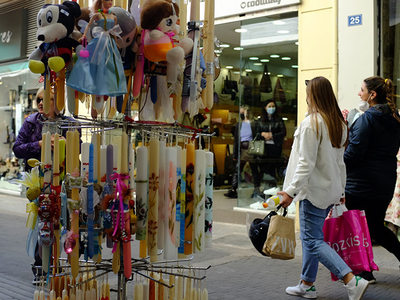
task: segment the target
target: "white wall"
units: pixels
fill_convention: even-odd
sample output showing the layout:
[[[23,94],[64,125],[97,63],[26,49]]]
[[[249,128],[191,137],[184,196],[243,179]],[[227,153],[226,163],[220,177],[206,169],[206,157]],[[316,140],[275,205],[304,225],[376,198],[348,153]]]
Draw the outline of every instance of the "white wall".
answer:
[[[338,99],[340,108],[349,110],[353,108],[358,108],[359,97],[357,96],[364,78],[371,76],[376,75],[377,65],[378,35],[377,28],[377,8],[374,0],[338,0]],[[362,14],[362,25],[356,26],[348,26],[348,17],[354,15]]]

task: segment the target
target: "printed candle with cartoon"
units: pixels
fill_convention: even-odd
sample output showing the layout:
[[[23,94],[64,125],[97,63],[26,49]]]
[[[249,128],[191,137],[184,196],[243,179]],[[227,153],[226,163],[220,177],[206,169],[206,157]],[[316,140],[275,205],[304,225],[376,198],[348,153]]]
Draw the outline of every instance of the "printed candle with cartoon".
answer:
[[[206,154],[204,150],[195,150],[195,171],[194,194],[194,216],[193,216],[195,227],[194,250],[196,252],[200,252],[204,250],[205,238],[204,228],[205,220],[205,182],[206,160]]]

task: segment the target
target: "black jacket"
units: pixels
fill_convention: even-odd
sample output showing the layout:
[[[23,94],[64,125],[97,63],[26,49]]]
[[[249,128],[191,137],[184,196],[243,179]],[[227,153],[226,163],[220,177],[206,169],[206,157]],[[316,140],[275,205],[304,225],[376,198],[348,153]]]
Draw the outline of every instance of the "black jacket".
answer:
[[[277,149],[273,152],[278,154],[279,156],[282,151],[282,147],[284,138],[286,135],[286,128],[284,122],[281,117],[277,117],[270,120],[262,121],[258,121],[257,128],[257,132],[258,134],[257,139],[260,140],[266,140],[262,137],[261,133],[264,132],[272,132],[273,139],[274,143],[274,145],[269,145],[265,148],[265,152],[266,152],[268,147],[274,148],[276,148]],[[265,153],[265,155],[268,155],[268,153]]]
[[[355,121],[350,129],[349,136],[349,144],[345,152],[344,157],[347,172],[346,193],[363,198],[367,201],[373,201],[377,199],[385,199],[388,203],[392,198],[397,176],[396,172],[397,164],[396,154],[399,150],[400,140],[400,123],[393,117],[388,105],[377,105],[369,109]]]

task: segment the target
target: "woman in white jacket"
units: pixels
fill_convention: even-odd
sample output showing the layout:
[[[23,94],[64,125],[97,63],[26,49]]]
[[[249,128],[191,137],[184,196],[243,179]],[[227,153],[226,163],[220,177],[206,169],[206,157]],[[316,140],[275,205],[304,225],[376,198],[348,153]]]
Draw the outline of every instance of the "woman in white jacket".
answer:
[[[294,134],[294,139],[282,193],[278,192],[282,197],[281,205],[287,208],[293,200],[299,202],[300,238],[302,242],[303,257],[301,279],[299,285],[287,288],[286,293],[307,298],[317,298],[315,284],[319,261],[346,284],[349,300],[361,299],[369,283],[360,277],[353,275],[352,271],[337,253],[324,241],[323,230],[324,221],[332,205],[344,202],[344,191],[346,180],[346,171],[343,156],[347,140],[347,127],[338,105],[330,83],[325,77],[317,77],[307,82],[307,94],[308,114]]]

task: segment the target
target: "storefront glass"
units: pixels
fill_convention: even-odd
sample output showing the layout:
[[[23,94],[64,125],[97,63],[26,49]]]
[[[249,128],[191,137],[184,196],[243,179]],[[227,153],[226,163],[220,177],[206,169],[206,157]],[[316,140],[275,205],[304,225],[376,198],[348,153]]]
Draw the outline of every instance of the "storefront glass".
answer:
[[[218,95],[218,102],[214,107],[212,114],[212,126],[219,136],[213,140],[216,157],[226,153],[228,144],[228,157],[223,162],[217,159],[217,170],[220,175],[236,168],[240,175],[237,187],[233,176],[228,176],[230,189],[233,180],[233,188],[237,188],[238,200],[238,207],[259,208],[266,193],[272,195],[282,188],[284,173],[292,144],[294,130],[297,118],[297,70],[298,52],[297,48],[298,34],[298,23],[297,12],[295,12],[230,23],[216,26],[216,35],[222,44],[220,48],[221,73],[215,84],[215,90]],[[261,155],[255,156],[248,153],[249,141],[255,139],[263,141],[264,151]],[[233,154],[235,146],[238,151],[238,155],[241,159],[238,165],[229,158],[229,153]],[[247,111],[246,118],[250,122],[242,122],[239,108],[245,106]],[[271,112],[275,107],[275,113],[267,114],[267,108]],[[236,126],[242,129],[235,133]]]

